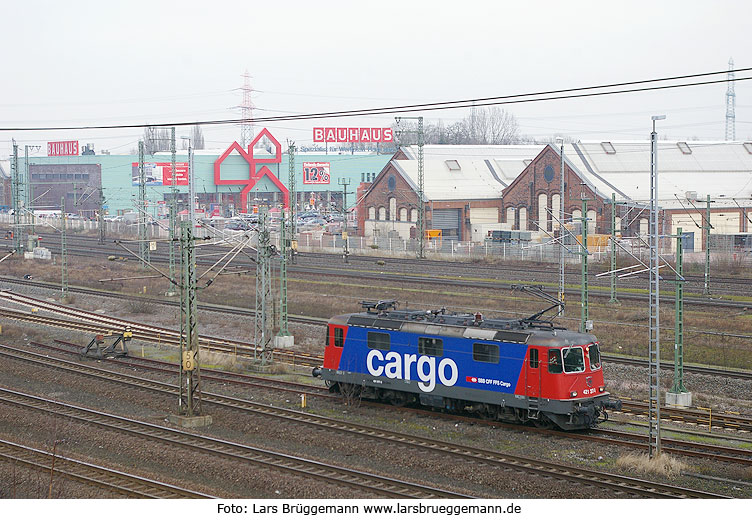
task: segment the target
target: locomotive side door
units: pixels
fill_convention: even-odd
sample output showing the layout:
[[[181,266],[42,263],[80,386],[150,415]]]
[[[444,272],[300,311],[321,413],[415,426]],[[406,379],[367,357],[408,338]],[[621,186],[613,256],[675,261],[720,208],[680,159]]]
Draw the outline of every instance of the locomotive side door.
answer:
[[[525,380],[526,384],[525,393],[527,397],[537,399],[540,395],[541,373],[539,355],[543,351],[531,346],[528,350],[528,355],[525,365]]]

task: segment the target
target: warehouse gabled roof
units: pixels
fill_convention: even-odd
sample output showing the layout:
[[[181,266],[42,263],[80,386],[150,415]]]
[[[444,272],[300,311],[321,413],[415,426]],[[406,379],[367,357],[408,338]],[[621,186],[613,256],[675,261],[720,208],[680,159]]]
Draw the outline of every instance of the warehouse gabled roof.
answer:
[[[423,151],[425,196],[427,200],[481,199],[499,198],[503,189],[508,186],[543,149],[545,145],[425,145]],[[393,160],[392,163],[417,193],[418,170],[417,165],[418,150],[416,146],[406,146],[400,148],[408,160]]]
[[[424,198],[429,201],[487,199],[500,198],[504,185],[492,175],[483,159],[470,160],[466,159],[458,162],[460,169],[454,169],[446,161],[438,160],[428,160],[424,162]],[[392,160],[391,163],[417,194],[418,192],[418,161],[404,160]]]
[[[733,200],[752,200],[752,143],[737,142],[659,141],[657,161],[658,173],[658,198],[660,207],[672,209],[687,207],[687,199],[704,199],[709,194],[717,207],[725,200],[729,206],[734,206]],[[650,141],[589,141],[565,145],[565,155],[568,162],[584,175],[604,194],[617,193],[617,198],[646,203],[650,198]]]

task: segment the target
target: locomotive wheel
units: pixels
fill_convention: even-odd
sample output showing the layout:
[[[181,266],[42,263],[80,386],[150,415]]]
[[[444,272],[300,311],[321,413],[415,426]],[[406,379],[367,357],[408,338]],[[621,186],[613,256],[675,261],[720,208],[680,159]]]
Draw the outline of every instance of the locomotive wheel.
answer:
[[[391,405],[398,407],[402,407],[406,405],[409,401],[409,397],[406,392],[398,391],[392,391],[389,402],[390,401]]]
[[[538,419],[533,421],[536,428],[545,430],[553,428],[553,422],[547,417],[543,414],[540,414]]]

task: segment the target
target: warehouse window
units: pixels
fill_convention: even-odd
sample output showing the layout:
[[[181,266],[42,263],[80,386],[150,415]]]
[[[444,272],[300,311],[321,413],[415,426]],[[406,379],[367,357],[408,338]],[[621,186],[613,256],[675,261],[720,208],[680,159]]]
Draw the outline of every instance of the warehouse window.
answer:
[[[495,364],[499,363],[499,346],[495,344],[477,343],[473,343],[473,358],[475,361]]]
[[[449,170],[454,171],[459,171],[461,168],[457,160],[446,160],[445,162]]]
[[[616,152],[615,148],[611,142],[601,142],[601,145],[606,154],[615,154]]]
[[[386,351],[390,351],[390,336],[388,333],[384,333],[369,331],[367,335],[367,342],[369,349],[376,349]]]
[[[752,142],[744,142],[743,145],[749,154],[752,154]]]
[[[443,354],[443,340],[436,338],[428,338],[420,337],[418,342],[418,346],[419,354],[428,356],[441,357]]]

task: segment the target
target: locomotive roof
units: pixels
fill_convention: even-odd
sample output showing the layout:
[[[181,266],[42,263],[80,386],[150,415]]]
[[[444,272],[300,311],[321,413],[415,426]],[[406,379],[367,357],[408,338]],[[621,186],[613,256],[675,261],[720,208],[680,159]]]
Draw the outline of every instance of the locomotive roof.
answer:
[[[531,344],[545,346],[563,346],[562,338],[569,345],[581,345],[597,341],[591,334],[572,331],[540,320],[512,319],[488,319],[478,314],[460,313],[447,313],[443,309],[438,311],[412,310],[384,310],[377,312],[371,311],[339,315],[332,318],[331,323],[359,326],[376,329],[418,333],[436,336],[461,337]]]

